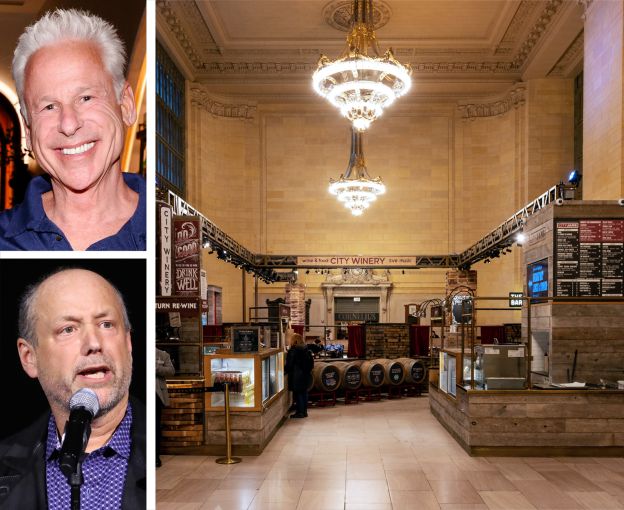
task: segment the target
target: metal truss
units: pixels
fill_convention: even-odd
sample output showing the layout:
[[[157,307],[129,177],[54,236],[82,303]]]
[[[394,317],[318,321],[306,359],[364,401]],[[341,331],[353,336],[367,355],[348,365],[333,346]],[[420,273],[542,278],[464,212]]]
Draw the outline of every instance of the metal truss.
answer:
[[[200,212],[170,190],[167,190],[166,202],[173,208],[173,214],[180,215],[198,216],[200,218],[202,233],[202,242],[211,241],[213,248],[220,248],[226,250],[228,255],[242,264],[247,264],[249,267],[255,265],[256,256],[250,251],[236,241],[213,223]]]
[[[204,243],[209,240],[219,257],[241,266],[260,277],[272,281],[294,281],[294,274],[290,272],[278,272],[274,269],[293,269],[299,267],[311,269],[326,269],[331,266],[315,265],[297,266],[297,255],[276,255],[254,254],[232,238],[201,213],[170,190],[166,190],[166,201],[172,206],[174,214],[196,216],[200,218]],[[403,266],[392,266],[393,269],[450,268],[468,269],[472,264],[491,256],[498,256],[501,249],[511,246],[515,241],[512,237],[522,230],[527,218],[559,199],[563,199],[565,187],[561,184],[554,186],[518,211],[476,243],[460,254],[442,255],[415,255],[415,264]],[[225,256],[223,250],[228,251]]]
[[[511,245],[515,242],[514,235],[523,229],[526,219],[545,207],[547,205],[554,202],[559,198],[563,199],[563,190],[561,185],[556,185],[526,205],[476,243],[463,252],[458,257],[458,267],[467,269],[472,264],[491,255],[496,253],[496,251]]]

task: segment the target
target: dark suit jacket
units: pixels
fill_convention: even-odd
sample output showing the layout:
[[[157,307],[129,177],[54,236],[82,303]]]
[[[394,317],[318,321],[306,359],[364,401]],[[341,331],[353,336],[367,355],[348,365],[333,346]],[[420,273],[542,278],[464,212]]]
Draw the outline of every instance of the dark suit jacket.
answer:
[[[39,418],[30,426],[0,443],[0,509],[15,510],[27,509],[32,510],[47,509],[47,494],[45,482],[45,454],[49,411]],[[133,415],[131,431],[132,444],[122,501],[122,510],[143,510],[146,505],[146,441],[145,404],[131,397]]]

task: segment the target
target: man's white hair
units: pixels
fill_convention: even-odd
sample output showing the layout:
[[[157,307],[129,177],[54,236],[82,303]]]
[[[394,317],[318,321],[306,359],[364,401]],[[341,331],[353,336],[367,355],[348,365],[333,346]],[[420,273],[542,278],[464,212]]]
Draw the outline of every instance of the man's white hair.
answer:
[[[20,103],[22,114],[28,125],[29,118],[24,98],[24,79],[26,67],[30,58],[41,48],[53,45],[63,41],[84,41],[94,43],[100,54],[105,68],[111,75],[117,99],[120,100],[125,80],[124,69],[126,58],[124,46],[113,25],[99,17],[86,11],[71,9],[58,9],[48,12],[35,23],[29,26],[20,37],[13,56],[12,71]]]

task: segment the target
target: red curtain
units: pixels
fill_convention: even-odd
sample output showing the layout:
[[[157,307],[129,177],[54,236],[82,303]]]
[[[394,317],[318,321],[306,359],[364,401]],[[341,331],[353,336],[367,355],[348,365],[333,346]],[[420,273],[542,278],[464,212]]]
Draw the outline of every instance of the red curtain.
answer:
[[[358,357],[356,358],[364,357],[364,325],[347,325],[348,333],[348,346],[347,348],[349,357]]]
[[[409,329],[410,343],[410,356],[429,356],[429,350],[430,326],[411,324]]]
[[[505,343],[505,330],[504,326],[481,326],[481,344],[494,344],[495,337],[498,341],[498,343]]]

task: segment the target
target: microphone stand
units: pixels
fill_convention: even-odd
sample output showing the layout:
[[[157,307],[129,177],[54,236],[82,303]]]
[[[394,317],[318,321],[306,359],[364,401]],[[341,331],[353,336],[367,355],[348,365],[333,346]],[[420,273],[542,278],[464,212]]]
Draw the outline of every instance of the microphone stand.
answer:
[[[67,476],[67,478],[71,488],[71,510],[80,510],[80,490],[84,480],[82,472],[82,462],[78,461],[76,464],[76,468],[74,472]]]

